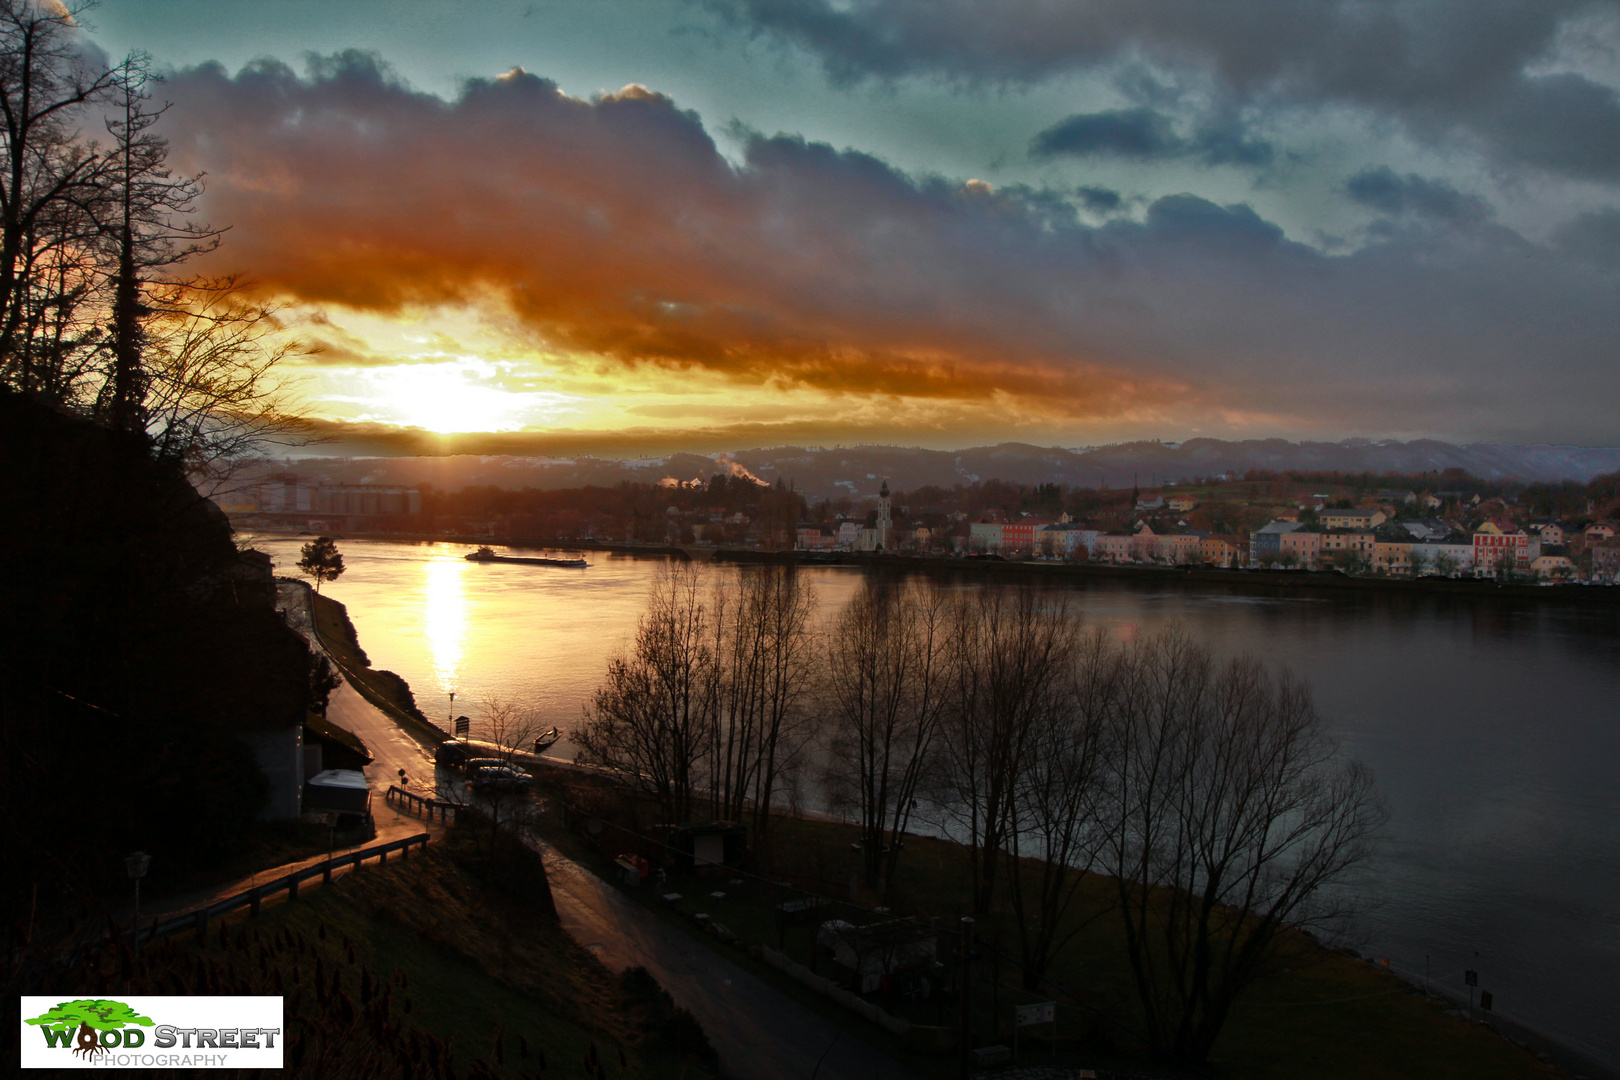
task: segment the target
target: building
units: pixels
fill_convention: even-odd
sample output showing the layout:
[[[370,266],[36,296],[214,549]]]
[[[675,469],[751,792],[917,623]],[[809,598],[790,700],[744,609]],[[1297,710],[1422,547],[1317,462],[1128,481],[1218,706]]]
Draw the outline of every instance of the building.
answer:
[[[1620,544],[1608,543],[1598,543],[1589,548],[1592,576],[1594,580],[1612,581],[1620,578]]]
[[[880,488],[876,521],[874,527],[873,546],[872,550],[889,551],[893,549],[892,532],[891,493],[885,477]]]
[[[1371,555],[1371,563],[1375,573],[1409,575],[1412,571],[1412,551],[1415,543],[1411,535],[1402,537],[1391,536],[1375,538]]]
[[[970,523],[968,550],[974,553],[999,553],[1003,547],[1003,523],[987,520]]]
[[[1251,566],[1277,560],[1281,553],[1280,539],[1284,535],[1302,528],[1298,521],[1274,521],[1249,535],[1249,554]]]
[[[1416,541],[1412,544],[1409,556],[1414,573],[1452,577],[1459,576],[1471,576],[1473,572],[1474,547],[1470,538],[1460,535],[1434,541]]]
[[[1233,568],[1248,564],[1248,538],[1238,534],[1207,534],[1200,539],[1198,558],[1200,562],[1223,568]]]
[[[1531,561],[1530,570],[1538,580],[1564,581],[1574,578],[1577,569],[1566,548],[1560,546],[1548,545],[1542,548],[1537,556]]]
[[[837,538],[826,529],[819,526],[811,526],[801,525],[795,531],[795,547],[800,550],[831,550],[837,545]]]
[[[1506,522],[1486,521],[1473,534],[1474,555],[1473,566],[1475,576],[1491,577],[1506,573],[1528,573],[1533,556],[1530,547],[1530,537],[1523,531]]]
[[[1356,529],[1369,530],[1387,520],[1386,516],[1381,510],[1356,508],[1350,509],[1324,509],[1319,510],[1318,517],[1321,526],[1328,529]]]
[[[1035,552],[1035,539],[1037,531],[1056,523],[1053,519],[1040,517],[1024,517],[1017,520],[1002,523],[1002,554],[1010,556],[1029,556]]]
[[[1190,511],[1198,507],[1198,501],[1195,497],[1186,495],[1171,496],[1167,501],[1167,506],[1171,511],[1181,513]]]
[[[1296,530],[1282,534],[1280,538],[1278,561],[1288,565],[1308,569],[1315,569],[1319,564],[1324,533],[1312,528],[1301,528]]]
[[[1350,561],[1372,564],[1377,535],[1371,528],[1332,528],[1322,534],[1318,557],[1322,562],[1339,563]]]
[[[1120,533],[1110,533],[1098,536],[1092,548],[1092,558],[1096,561],[1115,563],[1127,563],[1136,561],[1135,552],[1136,538],[1130,534]]]

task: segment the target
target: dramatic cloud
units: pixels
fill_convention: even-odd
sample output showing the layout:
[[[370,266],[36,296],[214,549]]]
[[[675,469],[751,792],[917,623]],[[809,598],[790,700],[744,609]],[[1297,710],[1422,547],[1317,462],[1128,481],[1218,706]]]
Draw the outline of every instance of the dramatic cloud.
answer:
[[[176,104],[167,121],[178,165],[208,170],[207,216],[234,226],[219,258],[296,299],[375,313],[457,303],[506,311],[545,349],[604,358],[624,371],[690,371],[748,386],[846,395],[850,405],[886,397],[947,403],[959,418],[1175,419],[1183,430],[1207,424],[1348,433],[1418,431],[1497,438],[1554,433],[1571,440],[1612,438],[1612,403],[1620,394],[1612,352],[1620,324],[1620,280],[1556,245],[1538,246],[1504,228],[1453,212],[1449,231],[1395,221],[1364,249],[1335,257],[1291,240],[1250,208],[1181,195],[1153,201],[1140,221],[1118,215],[1098,227],[1082,224],[1068,195],[901,173],[877,158],[785,136],[746,135],[737,164],[721,156],[697,116],[641,86],[585,102],[524,71],[469,84],[454,102],[410,91],[368,57],[350,54],[316,62],[306,78],[266,61],[232,76],[215,66],[179,73],[165,88]],[[1364,174],[1361,197],[1434,217],[1438,185],[1393,174]],[[1105,212],[1120,205],[1101,189],[1079,200]]]
[[[1582,177],[1620,179],[1620,103],[1611,48],[1620,22],[1612,5],[1593,0],[1240,0],[1217,3],[1145,0],[701,0],[752,30],[801,46],[819,56],[836,82],[928,75],[966,83],[1027,84],[1074,72],[1116,68],[1141,62],[1166,71],[1203,74],[1223,97],[1268,108],[1346,106],[1397,120],[1426,141],[1463,136],[1497,158]]]
[[[1031,155],[1044,158],[1059,156],[1096,157],[1114,156],[1145,162],[1161,162],[1186,158],[1197,159],[1208,165],[1263,165],[1271,163],[1275,152],[1269,143],[1248,137],[1237,123],[1228,120],[1201,125],[1189,139],[1177,134],[1169,117],[1146,107],[1074,115],[1039,133],[1031,142]]]
[[[1446,182],[1427,179],[1412,173],[1402,177],[1387,166],[1364,170],[1351,178],[1346,185],[1347,193],[1358,203],[1385,214],[1397,216],[1409,214],[1419,215],[1454,223],[1471,223],[1481,221],[1490,216],[1490,207],[1478,197],[1463,194]]]

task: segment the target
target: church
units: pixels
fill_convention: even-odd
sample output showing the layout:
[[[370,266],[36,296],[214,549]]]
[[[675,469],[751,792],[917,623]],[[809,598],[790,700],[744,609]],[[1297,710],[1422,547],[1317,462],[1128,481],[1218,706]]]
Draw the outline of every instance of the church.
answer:
[[[861,529],[857,550],[864,551],[890,551],[894,549],[892,541],[892,515],[890,490],[885,477],[880,489],[875,525]]]

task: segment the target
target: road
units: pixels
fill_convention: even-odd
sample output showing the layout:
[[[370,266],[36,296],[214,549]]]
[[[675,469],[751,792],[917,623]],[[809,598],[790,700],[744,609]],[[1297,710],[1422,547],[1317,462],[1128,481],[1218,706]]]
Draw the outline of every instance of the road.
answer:
[[[562,926],[613,972],[637,965],[646,967],[680,1005],[694,1013],[720,1056],[723,1073],[738,1080],[902,1080],[914,1074],[886,1055],[856,1040],[835,1023],[810,1010],[620,893],[617,889],[539,840],[533,841],[541,848]],[[365,771],[372,786],[381,840],[385,818],[404,835],[425,827],[418,819],[396,815],[380,798],[391,782],[423,795],[435,794],[435,770],[430,751],[345,683],[331,694],[327,718],[361,737],[376,760]],[[289,611],[289,621],[303,631],[297,614]]]

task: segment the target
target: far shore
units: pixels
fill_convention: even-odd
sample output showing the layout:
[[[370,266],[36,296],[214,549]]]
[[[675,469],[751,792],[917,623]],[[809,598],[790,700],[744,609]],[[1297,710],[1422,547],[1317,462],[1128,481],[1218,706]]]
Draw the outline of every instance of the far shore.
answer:
[[[1213,586],[1272,597],[1354,593],[1369,595],[1411,594],[1474,601],[1508,600],[1620,608],[1620,585],[1506,583],[1474,578],[1352,576],[1335,570],[1229,569],[1122,564],[885,553],[780,551],[696,545],[663,545],[587,540],[350,531],[335,535],[340,539],[404,543],[447,543],[538,550],[596,551],[637,556],[685,558],[727,563],[850,567],[898,572],[975,573],[998,577],[1040,576],[1129,582],[1176,588]],[[267,528],[266,534],[293,536],[314,535]]]

